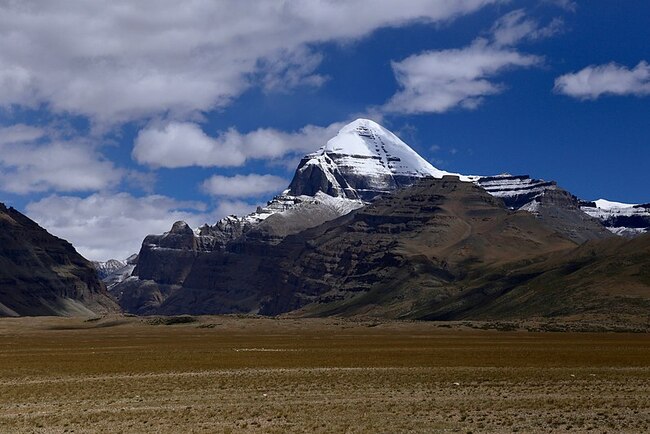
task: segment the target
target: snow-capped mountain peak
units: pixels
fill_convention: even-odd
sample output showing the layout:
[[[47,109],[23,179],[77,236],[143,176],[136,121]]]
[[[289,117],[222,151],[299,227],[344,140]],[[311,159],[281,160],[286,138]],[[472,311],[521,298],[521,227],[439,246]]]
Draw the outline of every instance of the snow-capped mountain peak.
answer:
[[[347,166],[357,174],[385,174],[420,177],[431,176],[439,178],[450,173],[435,168],[393,133],[375,122],[368,119],[358,119],[343,127],[336,136],[329,140],[326,145],[317,151],[316,155],[327,154],[340,157],[340,165]]]
[[[297,170],[289,189],[289,195],[313,195],[319,190],[331,196],[355,199],[370,200],[378,195],[393,191],[398,188],[413,184],[417,179],[430,176],[440,178],[446,175],[455,175],[466,181],[474,181],[476,177],[465,176],[440,170],[434,167],[394,134],[377,123],[367,119],[358,119],[343,127],[338,134],[317,151],[304,157]]]

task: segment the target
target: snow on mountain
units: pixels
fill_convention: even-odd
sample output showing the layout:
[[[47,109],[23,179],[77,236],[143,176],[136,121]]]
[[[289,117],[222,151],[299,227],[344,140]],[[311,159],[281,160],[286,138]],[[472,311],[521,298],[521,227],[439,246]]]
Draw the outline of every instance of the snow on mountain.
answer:
[[[637,206],[637,204],[629,204],[618,202],[611,201],[604,199],[599,199],[594,202],[597,208],[604,210],[611,210],[618,209],[620,210]]]
[[[317,151],[303,158],[289,187],[289,195],[313,195],[319,190],[331,196],[365,200],[370,200],[377,196],[414,183],[418,179],[429,176],[440,178],[446,175],[457,175],[464,181],[472,181],[479,178],[439,170],[424,159],[394,134],[380,125],[368,119],[357,119],[341,129],[338,134]]]
[[[342,128],[336,136],[328,141],[315,155],[328,155],[337,159],[337,165],[352,173],[369,176],[384,175],[421,177],[428,176],[439,178],[450,173],[437,169],[424,159],[394,134],[380,125],[368,119],[358,119]]]
[[[135,254],[122,261],[113,259],[103,262],[96,261],[92,261],[92,264],[95,268],[100,278],[106,285],[109,289],[129,277],[130,277],[137,263],[137,254]]]
[[[477,185],[483,188],[492,195],[501,198],[509,208],[518,209],[530,210],[536,207],[534,200],[548,190],[557,190],[558,188],[555,182],[533,179],[526,175],[521,175],[515,176],[508,174],[501,174],[501,175],[482,177],[475,181]]]
[[[600,199],[592,202],[581,202],[581,210],[587,214],[599,220],[612,232],[618,235],[625,236],[635,236],[650,231],[650,204],[630,204],[611,201],[604,199]]]
[[[97,271],[100,279],[104,278],[115,271],[122,268],[126,265],[126,261],[122,261],[114,259],[112,259],[103,262],[99,261],[91,261],[92,264]]]

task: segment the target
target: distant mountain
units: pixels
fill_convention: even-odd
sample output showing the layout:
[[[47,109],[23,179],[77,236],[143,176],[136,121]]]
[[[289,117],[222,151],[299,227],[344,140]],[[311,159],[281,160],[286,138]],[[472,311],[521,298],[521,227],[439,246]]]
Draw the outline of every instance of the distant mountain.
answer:
[[[508,174],[480,177],[475,182],[490,194],[503,200],[506,206],[512,209],[520,209],[534,202],[536,198],[540,197],[547,191],[560,189],[554,181],[548,181],[533,179],[526,175],[515,176]]]
[[[585,202],[559,187],[555,182],[510,175],[470,176],[451,174],[433,167],[391,132],[372,121],[359,119],[346,126],[320,149],[302,159],[288,188],[265,206],[244,217],[228,216],[212,226],[205,225],[195,231],[183,222],[176,222],[168,233],[145,237],[132,275],[111,290],[124,309],[136,313],[221,313],[240,312],[281,313],[316,303],[323,306],[334,300],[350,296],[357,281],[351,278],[378,273],[375,280],[367,280],[358,287],[361,292],[372,291],[386,279],[384,261],[391,263],[393,243],[403,243],[402,237],[419,235],[434,244],[441,241],[426,233],[444,234],[449,218],[462,227],[473,227],[472,213],[479,215],[484,211],[476,203],[488,204],[506,220],[514,219],[516,226],[491,226],[492,230],[515,230],[534,234],[545,233],[555,241],[548,249],[569,249],[589,241],[606,239],[614,236],[600,216],[585,213]],[[460,262],[452,273],[449,258],[435,257],[448,265],[437,269],[425,261],[424,269],[449,277],[445,289],[433,298],[440,299],[460,290],[456,285],[477,269],[477,264],[506,253],[503,264],[536,257],[548,251],[542,241],[527,250],[524,232],[520,237],[495,239],[504,234],[483,234],[485,238],[462,246],[469,262]],[[347,220],[370,215],[370,210],[392,201],[395,205],[385,209],[385,215],[370,218],[389,234],[390,243],[386,244],[370,233],[352,241],[345,233],[356,233]],[[308,255],[326,234],[341,236],[333,241],[343,257],[362,268],[330,268],[335,259],[325,255],[320,262]],[[445,182],[466,193],[467,204],[457,200],[455,193],[443,189],[433,180],[455,175],[456,182],[446,178]],[[453,217],[438,213],[439,203],[456,199]],[[378,245],[383,249],[375,261],[369,252]],[[300,268],[293,267],[298,258],[311,258]],[[431,183],[428,188],[438,193],[421,193],[422,183]],[[384,219],[402,221],[396,228],[385,224]],[[403,295],[407,301],[422,300],[409,293]],[[408,276],[400,275],[407,284],[416,284]],[[481,253],[487,244],[499,247]],[[397,308],[391,315],[408,315]],[[346,256],[358,251],[355,262]],[[303,240],[304,247],[296,247],[296,240]],[[457,239],[450,253],[462,243]],[[421,208],[409,206],[423,201]],[[434,227],[422,229],[423,222]],[[418,254],[427,258],[426,249]]]
[[[105,284],[109,290],[113,287],[131,276],[137,262],[138,256],[135,254],[122,261],[121,260],[111,259],[105,262],[97,261],[90,262],[97,271],[99,277]]]
[[[120,311],[118,305],[110,298],[91,263],[78,254],[71,244],[50,234],[31,220],[14,209],[0,203],[0,316],[45,315],[94,315],[100,313]]]
[[[650,232],[650,204],[627,204],[600,199],[592,202],[582,201],[581,206],[582,211],[591,216],[599,220],[612,232],[618,235],[629,237],[633,237],[641,234]]]
[[[548,181],[532,179],[528,175],[518,176],[505,174],[496,176],[481,177],[475,182],[491,194],[502,199],[506,205],[512,209],[520,209],[535,213],[543,218],[540,212],[540,204],[549,203],[543,197],[557,196],[556,192],[561,191],[560,195],[570,198],[570,207],[573,211],[578,208],[585,214],[597,220],[607,229],[614,234],[629,237],[633,237],[650,231],[650,204],[635,205],[609,201],[602,199],[594,201],[581,200],[558,187],[554,181]],[[564,201],[565,206],[569,203]]]
[[[126,262],[114,259],[110,259],[110,260],[102,262],[103,261],[91,261],[91,263],[97,271],[99,278],[103,280],[106,277],[116,271],[126,266]]]

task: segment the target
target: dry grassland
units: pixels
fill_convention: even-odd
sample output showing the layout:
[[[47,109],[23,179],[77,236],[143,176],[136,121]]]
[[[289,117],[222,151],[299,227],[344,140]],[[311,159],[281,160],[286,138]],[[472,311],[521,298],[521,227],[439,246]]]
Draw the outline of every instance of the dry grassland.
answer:
[[[598,333],[540,333],[487,331],[425,323],[274,319],[223,317],[202,317],[198,322],[174,325],[152,324],[137,318],[108,318],[86,323],[83,319],[31,318],[0,320],[0,432],[108,433],[131,432],[181,433],[244,432],[535,432],[623,432],[638,433],[650,430],[650,338],[649,334]]]

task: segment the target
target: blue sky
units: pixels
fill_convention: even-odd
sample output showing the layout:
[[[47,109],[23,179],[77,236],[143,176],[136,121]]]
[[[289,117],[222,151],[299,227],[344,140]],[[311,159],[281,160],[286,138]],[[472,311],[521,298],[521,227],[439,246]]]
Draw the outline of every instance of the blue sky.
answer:
[[[520,173],[554,181],[583,199],[603,198],[633,203],[650,202],[650,121],[650,29],[647,24],[650,8],[648,1],[501,0],[324,1],[259,1],[254,10],[235,0],[152,1],[71,2],[64,8],[42,0],[0,6],[0,200],[28,214],[53,233],[69,240],[89,259],[121,258],[137,251],[144,235],[166,231],[176,219],[185,219],[193,225],[211,223],[229,213],[243,214],[285,188],[301,155],[319,147],[345,123],[363,115],[391,129],[438,168],[468,174]]]

